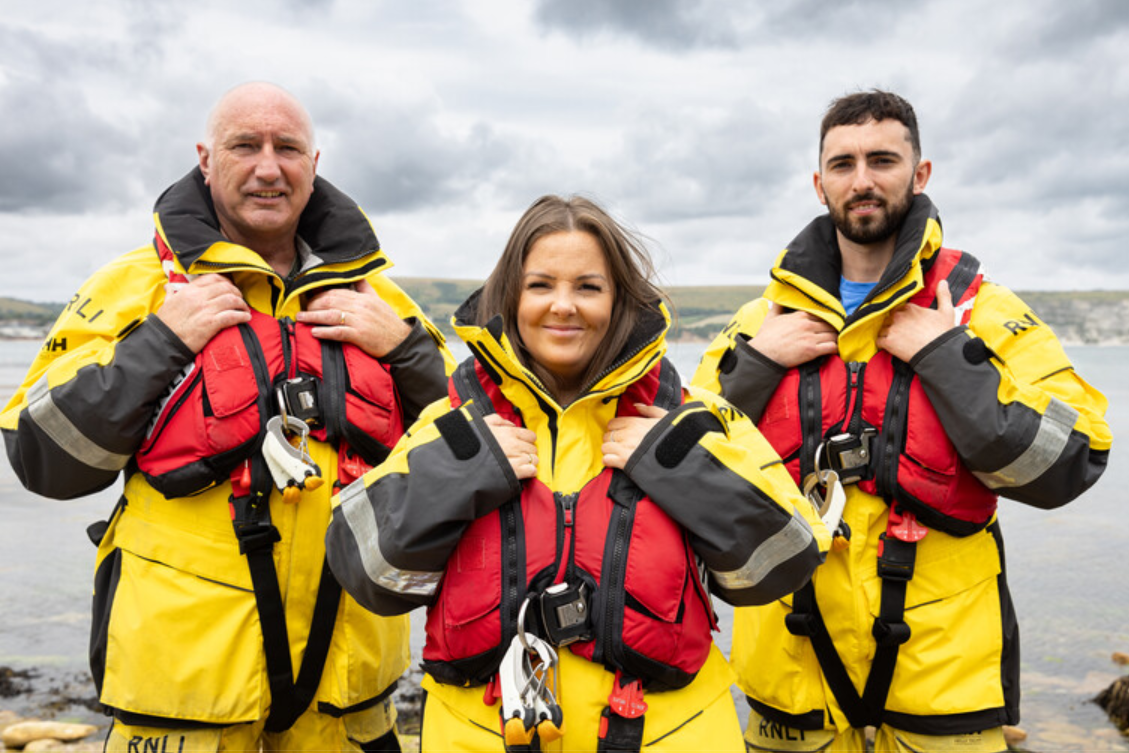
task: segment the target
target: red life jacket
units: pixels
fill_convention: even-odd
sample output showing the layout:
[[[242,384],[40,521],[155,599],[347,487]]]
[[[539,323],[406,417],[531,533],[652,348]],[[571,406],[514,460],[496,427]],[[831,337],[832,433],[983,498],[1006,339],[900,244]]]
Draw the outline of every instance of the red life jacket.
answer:
[[[428,609],[423,668],[440,682],[461,685],[490,683],[515,633],[520,606],[528,595],[540,601],[543,612],[546,589],[555,584],[584,585],[592,628],[591,636],[568,645],[575,654],[642,680],[649,690],[673,689],[688,685],[706,661],[716,623],[700,566],[684,531],[620,471],[606,468],[575,494],[561,494],[535,479],[525,481],[522,495],[469,525],[449,560],[435,603]],[[521,426],[521,419],[479,363],[468,360],[460,366],[450,380],[450,398],[455,407],[468,400]],[[664,360],[620,396],[618,415],[636,415],[635,402],[672,408],[681,403],[681,388],[674,367]],[[527,619],[524,629],[540,632],[544,622],[533,628]]]
[[[835,355],[788,370],[768,404],[757,426],[783,459],[798,485],[814,470],[818,453],[822,469],[836,468],[836,448],[865,446],[869,458],[857,468],[845,468],[847,475],[857,475],[859,488],[913,513],[921,523],[953,535],[966,536],[985,528],[997,508],[997,495],[982,484],[960,460],[921,384],[909,366],[882,350],[865,362],[846,363]],[[979,262],[970,254],[941,248],[924,275],[924,286],[909,302],[925,307],[935,306],[937,283],[947,278],[955,306],[965,306],[961,323],[966,323],[982,280]]]
[[[280,412],[279,400],[285,400],[288,413],[308,422],[313,438],[333,444],[339,451],[338,482],[343,486],[383,460],[405,430],[396,390],[389,368],[354,345],[318,339],[312,335],[312,326],[251,311],[251,322],[222,330],[214,336],[165,394],[135,460],[140,471],[157,491],[168,497],[188,496],[227,480],[234,469],[259,450],[267,420]]]

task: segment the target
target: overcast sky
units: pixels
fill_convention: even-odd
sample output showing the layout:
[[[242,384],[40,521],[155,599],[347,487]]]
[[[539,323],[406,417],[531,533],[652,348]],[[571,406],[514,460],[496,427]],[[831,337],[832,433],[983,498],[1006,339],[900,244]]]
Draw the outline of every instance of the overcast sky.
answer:
[[[8,269],[0,279],[0,294],[41,301],[64,301],[98,266],[152,238],[151,205],[162,190],[192,168],[207,112],[224,90],[246,80],[273,80],[301,98],[314,118],[321,155],[319,172],[365,207],[400,276],[482,278],[489,272],[518,216],[539,194],[580,192],[597,199],[649,238],[665,284],[760,284],[775,256],[821,208],[812,189],[820,116],[831,98],[860,89],[887,87],[907,97],[917,108],[925,156],[935,163],[928,192],[939,208],[949,245],[978,255],[994,279],[1017,289],[1129,289],[1129,3],[1124,0],[921,0],[914,2],[783,0],[759,3],[728,0],[320,0],[212,2],[0,0],[0,253]]]

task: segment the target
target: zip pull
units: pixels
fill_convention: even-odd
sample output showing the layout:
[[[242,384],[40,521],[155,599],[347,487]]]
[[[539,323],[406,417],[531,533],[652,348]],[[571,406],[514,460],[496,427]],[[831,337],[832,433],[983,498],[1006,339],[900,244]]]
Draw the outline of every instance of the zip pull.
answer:
[[[569,528],[573,526],[574,520],[575,507],[578,499],[579,493],[565,494],[557,492],[554,496],[562,508],[565,528]]]

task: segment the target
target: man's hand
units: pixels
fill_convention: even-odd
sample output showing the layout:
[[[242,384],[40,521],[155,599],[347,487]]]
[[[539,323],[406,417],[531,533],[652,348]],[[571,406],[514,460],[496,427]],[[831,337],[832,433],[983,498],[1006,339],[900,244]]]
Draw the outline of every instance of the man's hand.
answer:
[[[538,460],[535,435],[533,431],[516,425],[496,414],[489,414],[483,419],[489,428],[508,459],[514,472],[519,480],[536,477]]]
[[[199,353],[211,338],[227,327],[250,321],[250,310],[238,288],[228,279],[218,274],[204,274],[179,288],[168,290],[165,300],[155,315],[195,353]]]
[[[919,351],[935,339],[956,326],[955,312],[947,282],[942,280],[936,288],[937,309],[931,309],[908,303],[895,310],[886,320],[875,342],[879,348],[908,363]]]
[[[757,333],[749,342],[750,346],[773,361],[787,368],[795,367],[819,357],[838,353],[838,333],[832,326],[822,319],[806,312],[783,313],[780,305],[770,302],[768,312]]]
[[[623,469],[631,455],[638,447],[646,435],[668,413],[664,409],[636,402],[635,407],[641,415],[637,417],[617,416],[610,420],[601,446],[604,465],[610,468]]]
[[[367,281],[362,280],[354,284],[353,289],[335,288],[315,294],[310,298],[306,310],[297,314],[297,321],[317,325],[311,332],[315,337],[351,343],[359,347],[373,357],[383,357],[405,340],[411,331],[411,327],[398,316]]]

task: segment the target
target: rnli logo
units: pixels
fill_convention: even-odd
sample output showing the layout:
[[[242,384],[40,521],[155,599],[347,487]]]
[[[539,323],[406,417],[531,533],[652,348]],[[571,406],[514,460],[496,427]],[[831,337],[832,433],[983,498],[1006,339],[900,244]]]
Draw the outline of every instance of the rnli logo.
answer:
[[[1041,322],[1036,318],[1033,312],[1028,311],[1022,319],[1004,321],[1003,326],[1010,331],[1013,335],[1017,335],[1029,329],[1041,326]]]
[[[170,746],[170,735],[155,737],[148,737],[136,735],[129,740],[128,747],[128,753],[183,753],[186,738],[182,735],[173,737],[173,741]]]
[[[771,740],[801,741],[805,740],[805,731],[785,726],[781,724],[771,722],[761,717],[758,731],[761,738]]]

